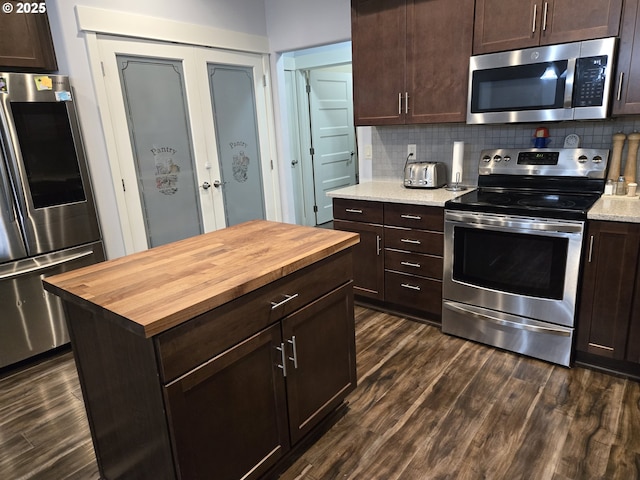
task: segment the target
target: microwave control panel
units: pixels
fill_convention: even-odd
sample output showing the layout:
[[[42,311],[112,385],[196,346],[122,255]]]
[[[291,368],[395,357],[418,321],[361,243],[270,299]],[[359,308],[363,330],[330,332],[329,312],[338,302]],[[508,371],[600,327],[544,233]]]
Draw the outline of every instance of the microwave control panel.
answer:
[[[604,101],[604,96],[606,76],[606,69],[608,58],[606,55],[592,57],[578,58],[576,64],[576,72],[574,84],[573,107],[579,107],[602,106]]]

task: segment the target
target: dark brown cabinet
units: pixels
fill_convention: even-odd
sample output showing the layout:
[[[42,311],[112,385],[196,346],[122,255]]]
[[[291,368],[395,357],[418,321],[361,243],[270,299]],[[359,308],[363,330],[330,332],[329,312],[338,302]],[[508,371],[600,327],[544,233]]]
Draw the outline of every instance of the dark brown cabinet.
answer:
[[[444,234],[444,211],[442,207],[334,198],[334,229],[360,233],[360,244],[354,248],[354,291],[362,300],[373,299],[376,306],[438,323],[441,319]]]
[[[629,338],[630,325],[633,320],[632,332],[636,332],[639,325],[637,315],[633,310],[640,300],[636,294],[636,287],[640,244],[640,224],[599,221],[588,222],[587,245],[583,262],[583,276],[578,314],[576,351],[616,360],[628,360],[627,354],[636,355],[636,348],[626,349]]]
[[[353,269],[354,291],[356,295],[382,301],[384,297],[384,256],[383,247],[384,243],[383,214],[383,204],[379,202],[343,199],[335,198],[333,202],[334,229],[356,233],[360,234],[360,243],[353,248],[355,261]]]
[[[640,9],[638,0],[625,0],[624,5],[617,66],[617,86],[612,106],[612,115],[640,114]]]
[[[289,456],[306,448],[336,417],[347,395],[356,387],[355,338],[352,275],[352,248],[357,242],[357,235],[265,221],[252,221],[82,270],[82,280],[75,277],[64,283],[64,274],[47,278],[47,286],[62,296],[101,478],[137,478],[172,479],[215,478],[221,480],[271,478],[289,463]],[[164,288],[149,286],[157,277],[161,277]],[[104,293],[116,287],[121,294]],[[121,307],[127,301],[133,310]],[[56,279],[65,285],[58,289]]]
[[[258,479],[265,473],[295,444],[342,402],[347,393],[353,390],[356,384],[354,331],[352,318],[353,306],[351,284],[347,283],[267,328],[201,365],[165,387],[168,416],[182,478],[209,478],[213,471],[218,479]]]
[[[442,280],[444,233],[444,208],[426,206],[386,203],[384,207],[385,242],[385,301],[400,308],[435,321],[440,321],[442,305]]]
[[[352,33],[355,125],[378,125],[453,122],[463,122],[466,117],[468,62],[471,53],[473,26],[473,0],[352,0]]]
[[[545,45],[608,37],[618,35],[622,8],[622,0],[587,0],[583,1],[569,0],[476,0],[473,48],[473,54],[479,54]]]
[[[0,69],[31,71],[40,71],[52,72],[57,70],[57,64],[48,19],[46,12],[38,13],[17,13],[18,4],[27,5],[40,5],[23,2],[12,1],[13,13],[9,14],[2,14],[0,25]]]

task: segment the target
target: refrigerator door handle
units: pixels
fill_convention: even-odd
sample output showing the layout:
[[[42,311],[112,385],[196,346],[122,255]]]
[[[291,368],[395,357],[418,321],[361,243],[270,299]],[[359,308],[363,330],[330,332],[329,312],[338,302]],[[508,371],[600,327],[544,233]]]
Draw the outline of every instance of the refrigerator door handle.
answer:
[[[45,270],[61,264],[70,262],[82,258],[93,255],[93,249],[84,252],[59,258],[47,263],[33,265],[8,273],[0,274],[0,280],[4,280],[41,270]]]

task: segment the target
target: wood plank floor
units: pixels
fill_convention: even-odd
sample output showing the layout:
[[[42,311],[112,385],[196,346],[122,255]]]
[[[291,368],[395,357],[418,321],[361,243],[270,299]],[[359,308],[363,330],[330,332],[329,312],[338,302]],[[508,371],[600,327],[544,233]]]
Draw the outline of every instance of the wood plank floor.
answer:
[[[368,479],[401,480],[446,479],[640,479],[640,386],[637,382],[581,368],[567,369],[441,334],[437,328],[356,306],[358,388],[349,396],[349,411],[320,440],[283,474],[282,480]],[[68,352],[32,366],[7,373],[0,378],[0,479],[99,479],[73,360]]]

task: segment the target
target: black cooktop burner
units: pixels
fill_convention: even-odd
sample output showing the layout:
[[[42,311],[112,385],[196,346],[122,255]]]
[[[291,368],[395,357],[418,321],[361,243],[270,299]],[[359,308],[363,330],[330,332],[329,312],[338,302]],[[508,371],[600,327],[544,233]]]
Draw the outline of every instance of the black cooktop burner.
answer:
[[[533,192],[485,189],[480,188],[445,203],[445,208],[455,210],[475,211],[492,213],[505,214],[579,220],[585,220],[589,209],[599,198],[599,194]]]

